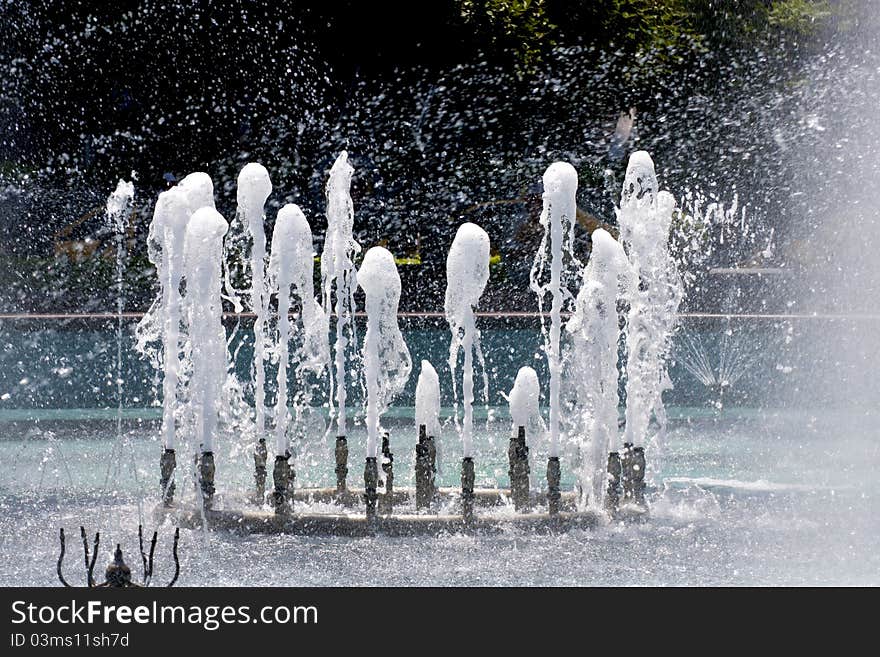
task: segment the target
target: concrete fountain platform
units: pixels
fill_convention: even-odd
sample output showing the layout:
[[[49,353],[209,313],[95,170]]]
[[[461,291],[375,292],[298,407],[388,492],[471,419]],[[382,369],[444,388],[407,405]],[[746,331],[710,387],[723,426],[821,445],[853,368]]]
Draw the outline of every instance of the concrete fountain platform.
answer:
[[[294,502],[317,503],[329,503],[356,508],[363,505],[363,489],[350,488],[341,492],[334,488],[310,488],[296,489],[293,493]],[[511,490],[504,488],[479,488],[474,490],[475,506],[482,507],[492,507],[508,505],[511,499]],[[395,487],[392,494],[394,506],[411,504],[415,497],[415,489],[411,487]],[[437,491],[437,500],[440,504],[460,498],[460,487],[439,487]],[[547,497],[545,492],[531,492],[530,501],[533,507],[547,506]],[[573,509],[575,498],[573,492],[562,493],[562,504]]]
[[[169,506],[159,505],[154,512],[157,520],[170,519],[179,526],[192,529],[224,530],[244,535],[255,534],[284,534],[306,536],[366,537],[375,535],[398,536],[431,536],[460,533],[477,534],[494,534],[513,529],[524,530],[536,533],[559,533],[579,529],[593,529],[603,521],[602,515],[592,511],[575,511],[573,493],[563,493],[562,511],[552,516],[546,512],[546,496],[540,494],[531,496],[533,512],[515,513],[508,507],[503,510],[497,508],[507,503],[510,491],[503,489],[475,489],[476,506],[483,510],[467,520],[460,514],[426,511],[415,513],[410,502],[415,492],[410,489],[394,490],[395,506],[409,505],[408,509],[368,519],[363,511],[361,491],[347,490],[340,494],[334,489],[302,489],[295,492],[293,512],[280,515],[271,510],[252,508],[219,508],[204,510],[196,506],[176,503]],[[615,516],[615,520],[632,522],[645,521],[648,516],[647,508],[624,504]],[[332,503],[340,510],[323,512],[309,510],[299,511],[296,502]],[[440,506],[458,496],[458,489],[439,489]]]

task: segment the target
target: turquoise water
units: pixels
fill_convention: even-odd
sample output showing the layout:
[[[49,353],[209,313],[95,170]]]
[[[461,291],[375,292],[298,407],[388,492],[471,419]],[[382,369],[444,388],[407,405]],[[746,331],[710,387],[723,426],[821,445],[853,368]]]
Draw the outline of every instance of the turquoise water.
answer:
[[[880,518],[875,473],[880,470],[880,405],[873,403],[879,391],[860,362],[810,345],[825,344],[832,329],[836,346],[874,335],[876,325],[769,322],[739,332],[738,348],[753,354],[746,373],[723,396],[701,384],[679,361],[670,369],[675,389],[666,397],[670,420],[664,454],[647,454],[655,472],[650,494],[651,520],[643,525],[602,524],[597,530],[538,537],[512,528],[495,537],[449,535],[430,538],[321,539],[285,536],[249,536],[181,531],[182,585],[305,585],[880,584]],[[58,527],[75,536],[81,523],[105,536],[100,561],[110,560],[109,546],[119,541],[135,561],[137,523],[152,528],[158,488],[158,379],[147,364],[126,352],[121,440],[117,439],[113,327],[80,322],[38,327],[5,321],[0,326],[0,585],[54,585]],[[529,363],[542,372],[535,325],[484,326],[490,391],[489,404],[477,406],[476,464],[478,486],[506,486],[509,422],[500,391],[509,389],[518,366]],[[316,407],[295,441],[297,487],[332,485],[333,434],[326,430],[326,408]],[[251,437],[227,428],[217,441],[217,485],[219,497],[239,495],[252,486]],[[395,482],[411,486],[415,437],[410,388],[384,417],[395,455]],[[446,382],[447,333],[441,326],[413,322],[404,331],[415,361],[430,357]],[[456,486],[460,448],[449,397],[445,398],[441,483]],[[696,334],[717,350],[729,322],[686,322],[675,343]],[[350,481],[357,482],[363,460],[363,429],[356,425],[350,435]],[[534,487],[542,488],[546,447],[530,436]],[[179,451],[181,497],[194,494],[184,475],[191,465],[186,444]],[[158,555],[167,557],[173,527],[161,524]],[[71,550],[66,573],[76,580],[80,555]],[[238,368],[244,377],[249,356],[246,344],[239,353]],[[573,485],[568,459],[563,456],[563,486]],[[156,581],[168,574],[168,559],[158,558]]]
[[[285,536],[240,536],[184,530],[181,534],[182,585],[383,585],[822,584],[880,584],[880,525],[875,474],[880,466],[879,416],[788,411],[755,411],[689,414],[686,409],[674,409],[665,459],[650,498],[652,516],[646,525],[606,524],[595,530],[556,536],[534,536],[512,529],[497,537],[451,535],[431,538],[320,539]],[[0,448],[0,583],[54,586],[58,526],[75,536],[81,523],[103,535],[107,546],[119,541],[130,551],[136,550],[136,527],[141,517],[152,528],[150,512],[157,501],[158,458],[157,425],[153,420],[128,420],[117,470],[107,466],[114,449],[115,422],[106,420],[6,421]],[[505,485],[507,422],[500,419],[487,424],[481,420],[477,445],[478,485]],[[217,457],[218,496],[250,487],[250,446],[224,435]],[[319,436],[297,455],[297,486],[332,483],[331,441]],[[410,422],[403,416],[390,421],[397,483],[410,484],[414,437]],[[456,437],[451,430],[444,437],[444,483],[456,483]],[[352,432],[351,481],[356,481],[363,455],[358,431]],[[167,557],[173,527],[161,524],[158,554]],[[536,445],[531,466],[541,487],[543,456]],[[157,582],[169,573],[167,559],[158,559]],[[71,578],[78,576],[78,554],[73,552],[68,566]],[[111,558],[105,545],[101,561]]]
[[[689,344],[698,344],[710,364],[716,366],[723,360],[736,363],[736,384],[725,390],[724,402],[739,407],[796,407],[822,403],[880,402],[880,390],[865,377],[862,359],[841,359],[839,346],[857,345],[860,355],[866,345],[875,345],[880,325],[878,320],[803,318],[797,319],[756,319],[684,318],[675,337],[670,375],[674,388],[664,396],[668,406],[707,406],[717,401],[718,391],[704,385],[685,367]],[[64,321],[0,319],[0,413],[30,409],[117,409],[115,322],[81,319]],[[524,365],[533,366],[546,386],[546,365],[540,351],[541,339],[539,327],[533,318],[510,317],[498,319],[480,318],[490,395],[488,404],[503,407],[505,400],[501,393],[511,389],[517,370]],[[400,321],[417,370],[421,359],[431,360],[440,375],[445,405],[452,405],[448,360],[449,330],[440,318],[405,318]],[[124,330],[123,361],[123,407],[135,409],[159,405],[160,377],[150,364],[133,350],[133,320],[127,320]],[[252,353],[247,320],[226,322],[237,373],[241,380],[248,380]],[[396,401],[401,406],[413,406],[416,375]],[[358,381],[351,381],[348,389],[355,406],[362,395]],[[823,384],[817,373],[833,373],[833,385]],[[319,388],[314,401],[319,404],[325,391]]]

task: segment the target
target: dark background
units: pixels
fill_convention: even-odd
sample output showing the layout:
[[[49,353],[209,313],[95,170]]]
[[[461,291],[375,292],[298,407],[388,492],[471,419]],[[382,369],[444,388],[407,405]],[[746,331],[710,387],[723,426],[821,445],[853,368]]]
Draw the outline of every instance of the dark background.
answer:
[[[640,148],[652,152],[661,180],[683,203],[697,194],[747,210],[748,230],[733,221],[721,246],[717,229],[700,238],[690,268],[688,308],[705,310],[763,308],[773,299],[788,301],[780,277],[727,279],[709,274],[710,267],[749,263],[797,272],[811,256],[798,246],[818,210],[797,204],[798,174],[790,155],[820,137],[808,120],[811,103],[847,86],[832,66],[834,55],[876,19],[858,3],[785,0],[712,1],[474,2],[176,2],[0,2],[0,256],[3,260],[0,301],[3,312],[113,310],[113,246],[102,205],[118,179],[135,177],[137,196],[127,241],[126,310],[145,310],[154,291],[153,271],[146,259],[145,237],[157,193],[191,171],[205,170],[213,176],[218,207],[229,220],[235,213],[235,177],[243,164],[257,160],[269,168],[274,188],[267,210],[267,231],[284,202],[300,203],[313,226],[318,251],[323,234],[325,174],[340,150],[347,149],[356,170],[353,186],[357,236],[363,247],[384,243],[398,256],[419,255],[422,265],[402,266],[405,310],[438,310],[442,305],[445,253],[459,223],[469,219],[486,227],[498,257],[483,309],[535,310],[535,301],[524,285],[540,233],[536,229],[541,173],[556,158],[572,162],[579,172],[580,250],[589,251],[589,231],[598,224],[612,228],[627,153]],[[625,140],[614,139],[617,117],[635,107],[635,127]]]

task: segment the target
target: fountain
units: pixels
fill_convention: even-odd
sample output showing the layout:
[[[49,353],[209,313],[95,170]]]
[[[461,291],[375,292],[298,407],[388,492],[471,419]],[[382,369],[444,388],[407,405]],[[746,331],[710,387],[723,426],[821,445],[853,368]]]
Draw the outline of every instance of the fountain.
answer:
[[[266,337],[266,324],[268,308],[268,292],[265,279],[266,255],[266,238],[264,228],[264,204],[273,190],[267,170],[260,163],[247,163],[238,175],[237,195],[238,211],[235,224],[240,224],[246,244],[244,251],[249,256],[247,270],[250,279],[249,306],[255,316],[253,333],[254,341],[253,365],[255,420],[255,477],[258,497],[262,497],[261,482],[265,482],[265,463],[266,443],[264,433],[266,429],[265,383]]]
[[[222,323],[221,288],[223,238],[228,230],[228,223],[214,208],[206,206],[194,212],[187,225],[184,244],[184,266],[186,285],[185,308],[191,347],[191,373],[189,383],[189,391],[195,444],[199,447],[198,478],[201,491],[201,505],[203,510],[211,510],[215,489],[214,438],[222,387],[227,363],[225,332]]]
[[[708,404],[717,412],[723,411],[726,399],[736,390],[742,389],[741,382],[754,373],[768,349],[778,349],[783,342],[791,340],[793,329],[789,321],[773,317],[770,326],[763,322],[744,322],[736,317],[735,301],[738,295],[733,290],[725,296],[724,314],[721,320],[721,330],[714,335],[708,335],[699,324],[681,331],[678,337],[676,360],[708,393]],[[786,371],[786,365],[777,364],[776,369],[782,372]]]
[[[160,463],[160,481],[162,500],[169,504],[174,497],[175,485],[173,476],[176,465],[176,433],[175,412],[177,408],[177,390],[181,372],[180,345],[181,301],[180,287],[184,271],[184,255],[183,250],[186,228],[190,215],[190,204],[185,190],[181,185],[161,193],[157,201],[148,239],[148,251],[151,261],[156,267],[160,290],[156,304],[140,325],[153,321],[152,313],[156,313],[156,321],[161,322],[163,384],[162,441],[163,451]]]
[[[546,427],[540,412],[540,379],[533,368],[521,367],[509,395],[512,430],[508,450],[510,489],[477,488],[474,444],[475,358],[482,368],[484,398],[489,391],[475,310],[490,278],[490,242],[487,233],[474,223],[461,224],[448,252],[445,315],[451,334],[448,362],[462,454],[459,489],[438,487],[441,390],[436,370],[423,359],[416,389],[414,487],[395,487],[390,434],[381,427],[383,414],[408,381],[413,364],[397,321],[402,284],[393,255],[381,245],[368,249],[356,274],[353,259],[359,248],[350,235],[353,216],[349,193],[352,171],[344,152],[332,167],[327,185],[328,227],[321,263],[323,306],[315,300],[312,232],[300,208],[288,203],[277,214],[267,261],[262,209],[271,188],[266,170],[249,164],[239,177],[239,215],[247,221],[255,247],[250,253],[251,302],[257,316],[253,340],[260,345],[252,371],[256,408],[265,400],[266,377],[262,364],[270,354],[279,363],[275,379],[273,492],[267,497],[272,510],[264,511],[261,493],[254,509],[240,508],[234,494],[215,505],[214,441],[228,359],[221,313],[224,250],[225,220],[210,204],[206,176],[160,195],[153,222],[151,251],[161,279],[160,313],[165,360],[163,423],[164,456],[175,452],[175,406],[183,406],[179,429],[189,433],[197,450],[198,505],[173,502],[170,472],[163,459],[161,515],[172,514],[182,525],[224,527],[238,531],[353,535],[434,533],[442,531],[497,531],[504,523],[515,522],[541,530],[594,525],[601,518],[646,518],[645,451],[634,442],[647,438],[648,417],[661,421],[664,361],[673,324],[665,314],[680,301],[676,272],[665,245],[651,245],[652,238],[665,240],[674,204],[668,193],[655,194],[656,180],[647,154],[633,155],[621,204],[623,245],[601,228],[592,233],[592,252],[585,268],[575,256],[573,234],[577,177],[572,166],[556,162],[544,175],[543,239],[535,260],[532,283],[541,307],[545,293],[552,297],[549,331],[543,331],[550,378],[550,423]],[[337,318],[334,374],[330,393],[336,433],[336,489],[294,488],[290,401],[298,417],[310,398],[308,376],[320,376],[330,361],[329,318],[332,299]],[[363,496],[348,488],[346,382],[362,377],[366,434]],[[619,310],[626,307],[628,420],[622,449],[617,448]],[[358,360],[346,358],[354,334],[354,283],[364,292],[366,327]],[[530,451],[548,434],[547,490],[537,490],[530,478]],[[560,456],[563,445],[575,447],[576,490],[563,492]],[[277,298],[277,337],[270,349],[271,297]],[[258,489],[261,457],[265,482],[265,437],[256,454]],[[573,276],[569,270],[577,270],[581,287],[575,300],[569,297]],[[257,436],[269,427],[265,409],[257,415]],[[334,504],[336,512],[310,510],[314,502]],[[517,513],[511,517],[490,510],[509,503]],[[573,310],[563,327],[563,309],[570,299]],[[182,259],[175,247],[183,230],[185,235]],[[181,320],[186,329],[183,341],[176,327]],[[540,281],[549,263],[549,282]],[[185,294],[175,294],[182,280]]]
[[[127,217],[134,197],[134,183],[120,180],[114,192],[108,197],[105,208],[106,216],[114,235],[116,251],[115,260],[116,312],[117,317],[116,328],[116,373],[115,380],[117,396],[116,435],[116,442],[114,446],[114,453],[118,458],[111,458],[109,463],[119,463],[122,457],[124,438],[122,430],[123,387],[122,336],[122,328],[124,305],[124,296],[123,281],[125,262],[125,248],[124,241]],[[109,464],[105,481],[105,486],[110,477]],[[133,467],[133,477],[137,478],[137,472]]]
[[[537,424],[543,429],[543,422],[540,412],[540,382],[534,369],[526,366],[519,369],[513,387],[508,396],[512,425],[512,432],[508,454],[511,496],[516,509],[520,511],[528,510],[530,504],[529,499],[530,480],[529,449],[527,442],[527,434],[532,425]]]
[[[336,441],[336,465],[337,491],[342,494],[346,489],[347,464],[348,454],[346,414],[346,350],[355,338],[355,326],[352,318],[355,310],[354,293],[356,286],[353,258],[361,250],[353,235],[354,212],[350,191],[353,168],[348,162],[347,152],[343,151],[338,157],[331,168],[326,188],[328,226],[321,257],[321,275],[323,306],[326,315],[334,314],[336,327],[335,352],[335,372],[330,384],[335,385],[337,422]]]
[[[550,407],[549,426],[550,442],[547,471],[549,510],[551,514],[559,513],[561,468],[559,459],[561,412],[560,392],[561,378],[560,346],[562,322],[561,315],[564,303],[572,297],[565,286],[564,267],[578,262],[574,254],[574,226],[576,222],[576,209],[577,173],[569,163],[556,162],[547,169],[543,177],[543,208],[540,220],[544,233],[530,275],[530,287],[538,295],[538,305],[542,320],[542,329],[550,376]],[[549,293],[551,297],[550,319],[551,323],[549,334],[545,331],[543,319],[543,299]],[[550,254],[550,280],[542,284],[541,279],[546,265],[548,246]]]
[[[668,247],[668,237],[676,200],[668,192],[659,191],[653,162],[648,153],[639,150],[631,156],[627,168],[618,215],[621,241],[625,246],[633,272],[634,282],[630,289],[626,331],[627,358],[626,365],[626,422],[624,444],[632,445],[637,441],[646,440],[652,449],[652,461],[656,463],[662,456],[662,444],[666,423],[662,394],[672,386],[665,368],[670,344],[683,294],[681,281]],[[648,430],[652,418],[658,427],[651,435]],[[624,466],[624,487],[628,483]]]
[[[301,391],[306,388],[305,373],[309,371],[319,374],[329,362],[328,327],[326,316],[314,296],[313,268],[313,245],[311,228],[298,206],[289,203],[279,210],[273,232],[269,265],[269,293],[277,296],[278,333],[277,346],[278,365],[275,415],[275,488],[273,504],[278,512],[283,513],[289,510],[288,487],[292,485],[293,472],[288,463],[291,456],[288,429],[290,423],[287,385],[290,341],[295,337],[290,318],[292,296],[298,300],[300,345],[294,361],[297,378]]]
[[[475,323],[474,307],[478,304],[489,278],[490,245],[488,236],[483,229],[472,223],[465,223],[459,227],[448,254],[446,266],[447,284],[445,299],[445,311],[452,335],[449,359],[449,365],[452,377],[453,391],[457,390],[456,371],[459,351],[463,351],[462,390],[463,421],[461,427],[462,451],[463,456],[461,469],[463,514],[467,520],[472,520],[474,495],[473,428],[474,379],[473,356],[475,351],[482,362],[478,330]],[[483,373],[485,386],[485,367]]]
[[[366,401],[366,417],[367,437],[365,471],[365,497],[368,521],[375,522],[377,495],[376,487],[380,480],[377,462],[380,432],[380,418],[395,395],[399,393],[408,380],[411,369],[411,357],[397,324],[397,313],[401,290],[401,282],[392,254],[383,247],[373,247],[366,252],[361,266],[357,273],[357,281],[366,296],[367,329],[364,338],[362,357],[367,396]],[[387,489],[389,485],[386,477],[382,479]]]
[[[435,497],[436,489],[435,478],[442,454],[439,441],[441,430],[439,415],[441,395],[439,379],[436,371],[429,361],[422,359],[421,368],[416,387],[415,412],[415,423],[418,428],[418,441],[416,447],[416,505],[418,509],[424,509],[430,506]]]
[[[569,346],[565,356],[566,389],[569,397],[575,401],[569,413],[572,434],[578,437],[578,506],[583,509],[590,505],[597,509],[603,507],[606,493],[613,500],[617,492],[616,485],[610,481],[606,492],[606,474],[608,469],[608,455],[616,442],[618,423],[618,344],[620,336],[618,301],[629,298],[634,281],[630,266],[622,246],[606,230],[598,229],[592,233],[592,249],[589,261],[583,272],[583,281],[575,305],[575,310],[565,327]],[[617,506],[612,501],[610,508],[614,510]]]
[[[160,194],[156,204],[148,235],[148,257],[156,268],[159,285],[158,297],[136,327],[136,349],[148,357],[163,374],[162,451],[160,458],[160,488],[162,501],[167,505],[172,504],[176,488],[175,479],[178,424],[193,420],[181,414],[179,388],[188,375],[192,347],[188,331],[181,332],[181,326],[186,324],[188,318],[184,310],[181,289],[186,271],[186,235],[190,219],[196,211],[204,207],[214,209],[213,184],[210,177],[205,172],[195,172],[184,177],[178,185]],[[153,344],[161,345],[161,356],[152,349]]]
[[[489,16],[479,7],[453,21],[456,33],[476,32],[452,51],[404,29],[420,46],[414,59],[402,48],[364,59],[361,20],[383,12],[282,15],[270,8],[213,17],[236,30],[204,30],[205,12],[184,3],[150,3],[146,16],[108,11],[72,16],[13,8],[2,106],[13,122],[0,177],[3,273],[0,367],[0,490],[4,511],[1,580],[11,585],[54,583],[60,524],[68,535],[64,579],[84,585],[78,526],[102,532],[98,571],[110,560],[107,583],[148,583],[140,565],[155,528],[169,559],[174,524],[181,524],[182,584],[238,585],[874,584],[878,579],[876,467],[878,322],[876,159],[878,82],[877,25],[868,3],[785,3],[718,20],[688,6],[672,49],[650,47],[669,35],[649,20],[635,37],[600,31],[584,42],[590,16],[530,4],[526,60],[512,70],[503,34],[510,11]],[[385,391],[381,326],[389,326],[415,366],[401,392]],[[452,240],[463,223],[481,228],[489,246],[443,279],[461,244]],[[156,513],[142,554],[119,528],[137,526],[142,507]],[[468,287],[448,323],[442,297],[447,285]],[[174,563],[158,557],[153,585],[171,582]],[[146,359],[128,351],[131,328],[155,298],[135,337]],[[399,291],[399,310],[380,305],[388,290]],[[168,76],[171,61],[187,75]]]

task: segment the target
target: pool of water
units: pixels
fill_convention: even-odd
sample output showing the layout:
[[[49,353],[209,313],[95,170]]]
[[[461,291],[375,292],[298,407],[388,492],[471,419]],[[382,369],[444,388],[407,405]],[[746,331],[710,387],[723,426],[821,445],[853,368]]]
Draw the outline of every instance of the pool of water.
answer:
[[[880,463],[880,413],[855,410],[818,411],[727,408],[722,412],[672,407],[667,449],[650,496],[651,519],[643,525],[607,523],[594,530],[538,536],[510,528],[498,536],[449,535],[430,538],[310,538],[287,536],[239,536],[222,532],[181,531],[181,585],[573,585],[880,584],[880,519],[875,479]],[[137,564],[137,524],[141,518],[149,530],[158,484],[158,425],[149,410],[128,413],[121,442],[116,439],[115,420],[92,413],[48,414],[37,420],[11,415],[0,419],[0,584],[55,586],[59,526],[70,535],[65,571],[73,582],[83,575],[78,525],[103,533],[100,565],[110,560],[110,547],[121,541],[131,564]],[[478,421],[478,484],[490,486],[506,484],[506,445],[509,423],[500,411]],[[322,435],[316,418],[314,435],[297,445],[297,486],[332,483],[332,437]],[[217,456],[218,493],[245,490],[251,483],[250,445],[241,437],[223,436]],[[392,431],[396,483],[411,484],[414,435],[409,409],[395,409],[387,424]],[[458,450],[453,426],[445,426],[443,481],[456,483]],[[157,550],[156,583],[170,577],[170,541],[174,528],[163,523]],[[363,454],[357,429],[350,438],[353,483],[359,475]],[[540,443],[532,449],[532,468],[540,487],[545,454]]]
[[[880,405],[880,390],[864,362],[880,362],[880,316],[853,317],[783,316],[768,315],[764,317],[684,316],[674,340],[669,373],[674,387],[663,395],[667,406],[710,406],[718,401],[718,388],[705,385],[693,371],[707,368],[716,375],[723,369],[733,385],[725,387],[723,403],[749,407],[800,407],[847,404]],[[0,319],[0,414],[76,409],[115,409],[118,404],[115,319],[65,319]],[[539,325],[534,317],[508,316],[479,318],[489,391],[488,403],[502,407],[520,366],[529,365],[536,369],[546,398],[548,379]],[[443,317],[408,317],[399,320],[414,363],[413,377],[394,403],[406,406],[413,404],[420,360],[430,359],[440,377],[444,405],[453,405],[448,359],[450,334]],[[134,319],[126,318],[123,328],[122,361],[122,406],[127,410],[160,405],[161,376],[134,348]],[[226,324],[236,374],[241,382],[250,380],[253,340],[249,318],[227,317]],[[348,395],[353,407],[363,398],[360,381],[350,376]],[[267,365],[267,402],[273,403],[274,368]],[[328,388],[319,385],[312,401],[320,403]],[[245,387],[246,399],[252,404],[251,391]]]

